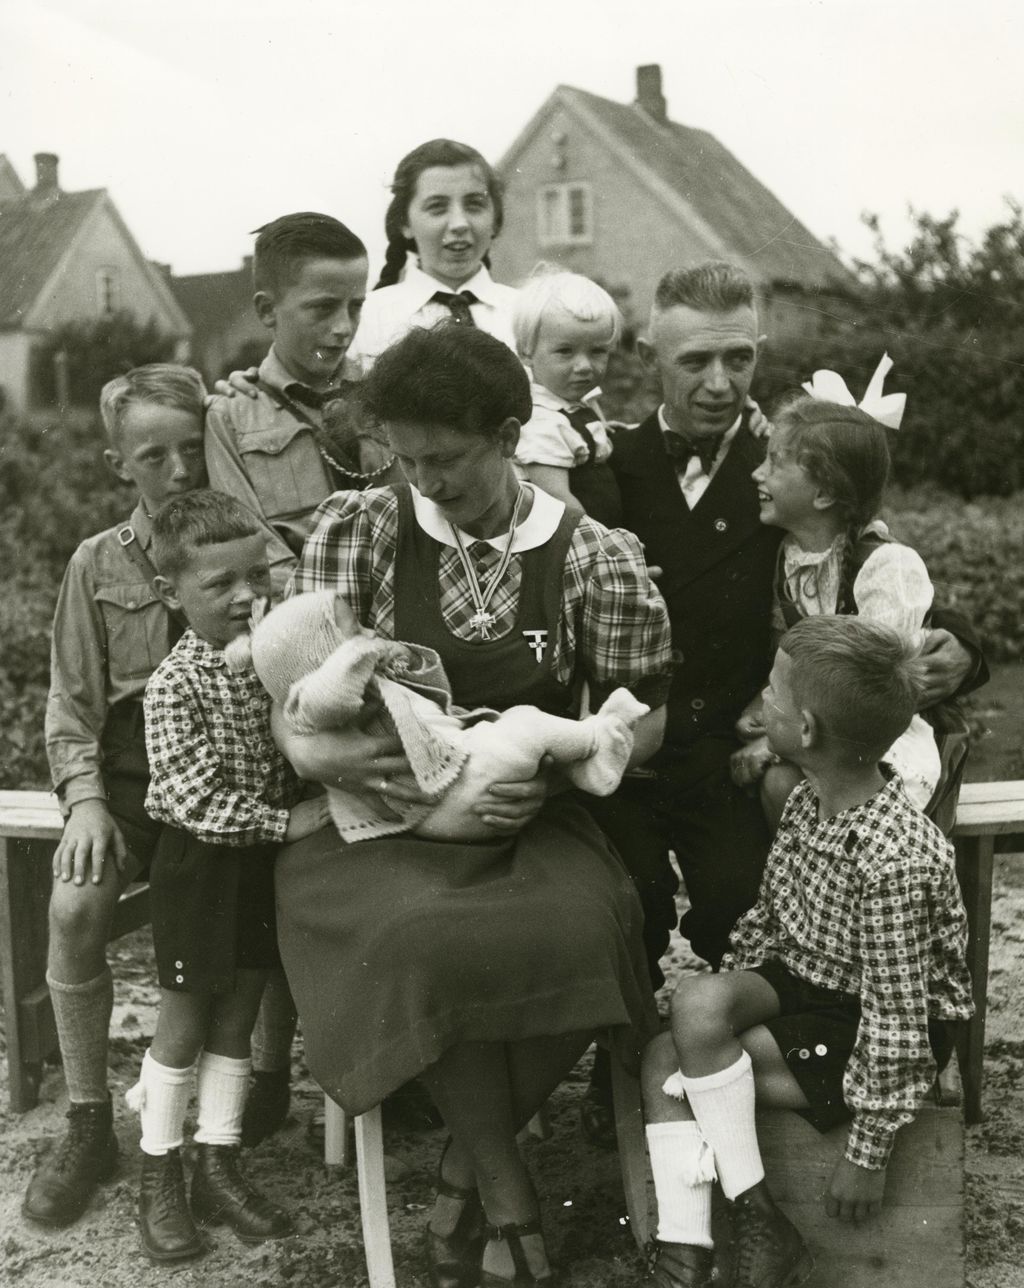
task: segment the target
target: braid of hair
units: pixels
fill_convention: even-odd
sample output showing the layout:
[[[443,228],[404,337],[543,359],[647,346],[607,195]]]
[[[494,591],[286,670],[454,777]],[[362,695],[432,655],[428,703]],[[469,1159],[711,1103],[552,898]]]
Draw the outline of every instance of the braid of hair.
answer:
[[[854,548],[861,532],[859,524],[851,523],[840,538],[839,551],[839,564],[840,570],[836,609],[837,613],[856,612],[856,603],[853,591],[854,585],[859,568],[855,565]]]
[[[385,262],[374,290],[393,285],[398,282],[401,272],[405,265],[409,246],[408,240],[400,233],[389,237],[386,251]]]

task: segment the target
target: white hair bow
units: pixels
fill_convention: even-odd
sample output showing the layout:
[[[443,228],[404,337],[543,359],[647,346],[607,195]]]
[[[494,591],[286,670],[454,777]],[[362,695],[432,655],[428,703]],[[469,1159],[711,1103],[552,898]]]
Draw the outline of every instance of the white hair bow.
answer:
[[[894,364],[888,354],[884,353],[859,404],[856,400],[839,374],[827,369],[815,371],[811,381],[803,383],[803,389],[813,398],[847,406],[856,406],[888,428],[899,429],[905,408],[906,395],[902,393],[886,394],[882,392],[885,378]]]

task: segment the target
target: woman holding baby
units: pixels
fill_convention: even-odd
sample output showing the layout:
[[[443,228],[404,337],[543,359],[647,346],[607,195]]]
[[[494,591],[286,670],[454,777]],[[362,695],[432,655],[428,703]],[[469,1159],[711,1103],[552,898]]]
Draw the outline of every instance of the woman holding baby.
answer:
[[[327,830],[284,852],[277,875],[282,954],[302,1019],[309,1066],[319,1082],[350,1114],[362,1113],[417,1073],[426,1083],[449,1129],[426,1239],[431,1282],[449,1288],[552,1282],[535,1195],[515,1138],[600,1031],[630,1066],[657,1026],[640,934],[641,910],[629,878],[582,806],[544,772],[527,781],[495,784],[478,804],[482,840],[451,843],[406,834],[348,844]],[[554,714],[576,716],[583,682],[595,709],[619,685],[653,708],[636,727],[633,763],[647,759],[660,743],[671,660],[666,609],[648,578],[638,541],[623,531],[610,531],[519,479],[512,463],[520,428],[532,410],[527,376],[510,348],[478,328],[453,325],[411,332],[379,357],[367,381],[367,399],[409,484],[336,495],[324,505],[296,572],[296,591],[338,590],[363,624],[380,636],[436,649],[460,707],[534,705]],[[361,731],[307,736],[289,732],[281,718],[277,735],[302,776],[402,805],[421,799],[398,743]]]

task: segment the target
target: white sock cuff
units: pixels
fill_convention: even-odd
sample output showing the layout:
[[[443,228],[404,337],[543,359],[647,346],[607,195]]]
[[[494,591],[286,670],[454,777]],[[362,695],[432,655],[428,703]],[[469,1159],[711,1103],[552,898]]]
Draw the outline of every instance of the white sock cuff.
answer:
[[[147,1049],[143,1062],[143,1070],[147,1065],[154,1076],[159,1077],[166,1085],[180,1085],[188,1081],[195,1074],[197,1063],[183,1068],[179,1068],[163,1065],[152,1056],[151,1050]]]
[[[692,1078],[681,1073],[681,1082],[686,1093],[699,1093],[721,1088],[752,1074],[752,1062],[749,1054],[744,1050],[736,1062],[724,1069],[710,1074]]]
[[[214,1072],[226,1075],[249,1078],[252,1067],[252,1061],[250,1057],[237,1059],[213,1053],[204,1049],[200,1054],[197,1064],[199,1072]]]

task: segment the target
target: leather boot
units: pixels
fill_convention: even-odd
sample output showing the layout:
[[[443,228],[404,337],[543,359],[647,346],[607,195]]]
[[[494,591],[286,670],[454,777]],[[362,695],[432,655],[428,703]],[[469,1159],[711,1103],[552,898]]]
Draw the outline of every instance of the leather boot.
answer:
[[[733,1207],[733,1269],[732,1288],[785,1288],[802,1283],[813,1270],[813,1261],[800,1233],[768,1196],[762,1184],[738,1196]]]
[[[206,1251],[206,1246],[195,1226],[187,1203],[181,1153],[177,1148],[161,1156],[143,1154],[139,1203],[139,1223],[144,1252],[155,1262],[168,1262],[193,1258]]]
[[[199,1144],[197,1148],[197,1159],[192,1181],[191,1202],[193,1215],[201,1225],[228,1224],[244,1243],[257,1243],[291,1234],[294,1228],[290,1217],[256,1190],[241,1172],[239,1165],[239,1146]]]
[[[105,1102],[71,1103],[67,1113],[68,1129],[63,1141],[43,1162],[33,1176],[26,1191],[22,1209],[24,1215],[31,1220],[53,1226],[66,1226],[79,1218],[87,1206],[98,1184],[111,1178],[116,1170],[119,1150],[113,1127],[112,1105],[109,1096]]]
[[[254,1147],[281,1128],[287,1120],[290,1106],[290,1068],[278,1071],[254,1071],[243,1114],[241,1145],[246,1148]]]
[[[712,1282],[713,1254],[708,1248],[658,1240],[653,1244],[648,1279],[644,1282],[654,1288],[709,1288]]]

